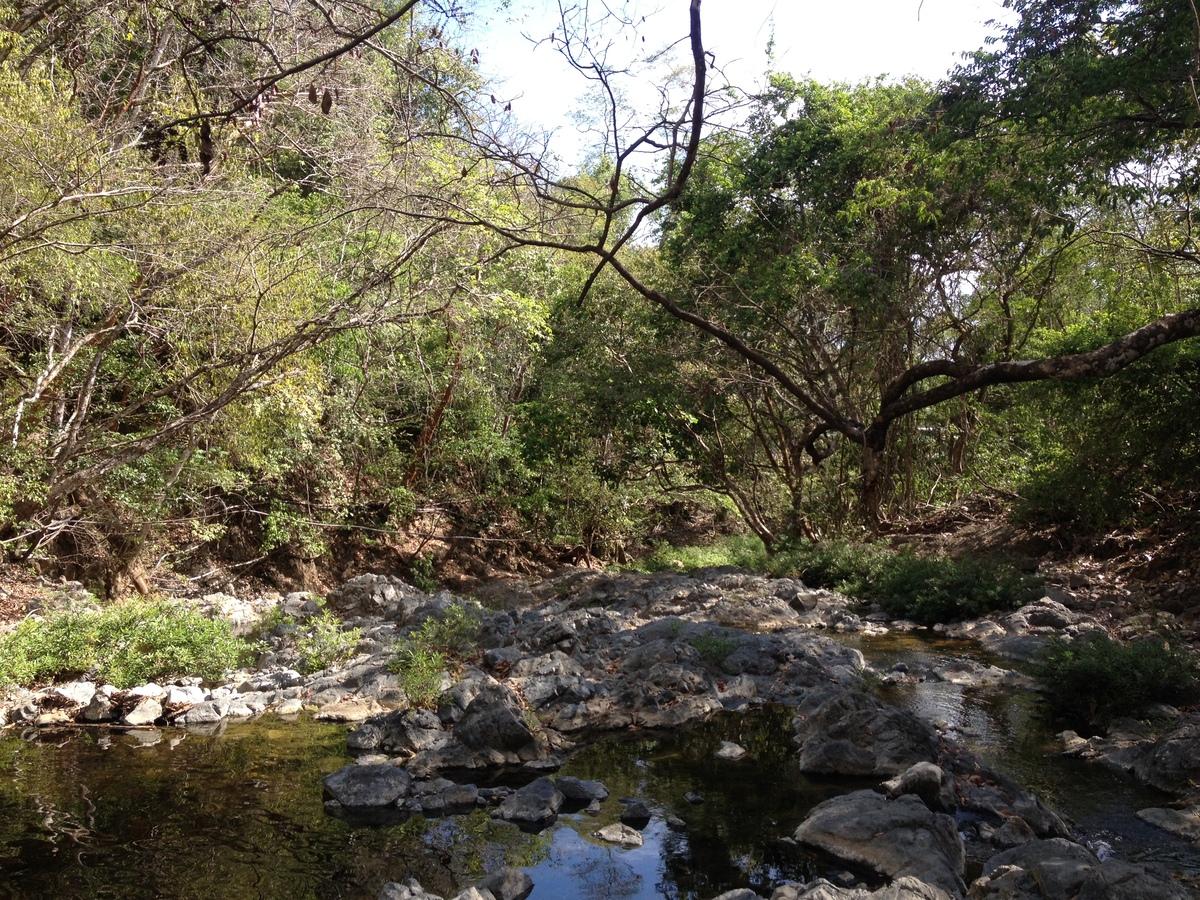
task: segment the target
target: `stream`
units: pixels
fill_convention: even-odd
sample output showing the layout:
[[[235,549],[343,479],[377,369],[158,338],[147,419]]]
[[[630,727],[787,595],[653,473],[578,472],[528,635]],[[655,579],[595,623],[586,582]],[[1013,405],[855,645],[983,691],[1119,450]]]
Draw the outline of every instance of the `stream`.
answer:
[[[775,885],[805,877],[837,874],[785,841],[813,805],[870,782],[807,778],[798,772],[789,733],[790,709],[766,707],[743,714],[723,714],[684,731],[663,735],[637,732],[591,745],[571,757],[560,773],[603,780],[613,793],[598,816],[571,812],[537,835],[491,819],[486,810],[440,819],[416,817],[390,827],[363,827],[326,815],[322,803],[322,778],[347,763],[346,727],[268,717],[223,727],[218,734],[153,729],[122,732],[99,729],[9,731],[0,737],[0,898],[356,898],[375,900],[383,884],[414,874],[428,891],[450,896],[502,864],[524,867],[535,881],[533,900],[570,897],[706,900],[732,888],[750,887],[767,896]],[[1075,822],[1084,841],[1107,843],[1121,858],[1158,862],[1193,879],[1200,875],[1197,847],[1139,822],[1132,813],[1164,798],[1100,767],[1064,757],[1036,714],[1036,695],[1003,689],[971,690],[942,682],[888,687],[887,699],[938,722],[989,763],[1013,776]],[[884,672],[897,660],[918,666],[965,654],[989,663],[973,645],[902,635],[847,639]],[[592,832],[619,819],[619,797],[643,797],[656,813],[638,850],[619,849],[595,840]],[[713,758],[721,740],[733,740],[749,750],[747,759],[731,764]],[[688,803],[687,792],[700,792],[706,802]]]

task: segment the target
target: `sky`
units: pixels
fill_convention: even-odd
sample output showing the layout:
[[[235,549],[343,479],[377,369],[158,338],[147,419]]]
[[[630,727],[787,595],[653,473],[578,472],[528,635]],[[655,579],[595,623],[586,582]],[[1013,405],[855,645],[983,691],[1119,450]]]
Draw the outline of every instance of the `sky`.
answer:
[[[772,69],[824,81],[858,82],[881,76],[897,79],[913,74],[934,81],[961,61],[963,53],[982,47],[985,37],[996,30],[985,25],[989,19],[1003,20],[1007,14],[999,0],[703,0],[701,9],[703,41],[730,83],[752,91],[768,67],[767,46],[774,36]],[[570,111],[577,109],[586,84],[564,64],[548,37],[558,24],[558,4],[549,0],[512,0],[507,9],[477,19],[470,40],[478,44],[482,71],[497,81],[504,101],[512,101],[514,115],[526,126],[556,133],[551,147],[563,160],[579,159],[587,151]],[[687,34],[689,0],[567,0],[574,3],[590,2],[593,9],[618,8],[637,21],[636,32],[608,33],[616,51],[654,51]],[[645,103],[653,102],[654,93],[645,85]],[[529,37],[543,41],[536,46]]]

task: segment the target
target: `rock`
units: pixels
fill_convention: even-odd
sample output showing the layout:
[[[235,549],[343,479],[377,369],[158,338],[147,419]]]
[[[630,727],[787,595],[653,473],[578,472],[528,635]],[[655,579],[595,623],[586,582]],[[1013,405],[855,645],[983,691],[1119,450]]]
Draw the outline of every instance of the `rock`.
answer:
[[[1190,724],[1173,730],[1149,747],[1139,751],[1132,768],[1133,774],[1142,782],[1164,792],[1173,793],[1185,793],[1193,782],[1200,782],[1200,724]]]
[[[1194,842],[1200,841],[1200,806],[1193,805],[1184,809],[1154,808],[1143,809],[1136,813],[1137,818],[1150,824],[1163,829],[1175,835]]]
[[[634,828],[624,824],[611,824],[600,829],[593,833],[599,840],[629,848],[643,847],[644,840],[640,832]]]
[[[495,900],[494,895],[489,891],[480,889],[476,887],[470,887],[454,896],[451,900]]]
[[[386,765],[349,765],[331,774],[324,779],[324,789],[326,797],[336,801],[346,808],[373,807],[389,806],[408,796],[411,788],[412,778],[407,772],[397,766]]]
[[[955,781],[939,767],[929,762],[920,762],[915,764],[898,777],[883,784],[888,796],[893,799],[900,796],[910,794],[918,796],[931,811],[953,814],[957,807],[955,795]]]
[[[1165,869],[1155,865],[1132,863],[1113,859],[1105,862],[1086,876],[1079,890],[1077,900],[1188,900],[1192,895],[1172,879]]]
[[[379,900],[444,900],[438,895],[430,894],[424,890],[416,879],[411,877],[400,883],[386,883],[379,896]]]
[[[714,752],[714,756],[719,759],[730,761],[735,761],[741,759],[746,756],[747,752],[745,749],[735,743],[728,741],[722,741],[718,749]]]
[[[533,891],[534,883],[528,874],[520,869],[510,867],[506,867],[491,873],[477,886],[481,889],[489,892],[498,900],[525,900]]]
[[[520,701],[512,690],[499,684],[485,689],[468,705],[462,719],[455,727],[455,736],[466,746],[475,750],[486,750],[491,749],[516,751],[534,742],[534,734],[524,719]]]
[[[723,893],[712,899],[715,900],[763,900],[755,891],[748,889],[735,889]]]
[[[347,734],[347,747],[350,752],[354,753],[372,751],[379,748],[383,740],[383,731],[378,725],[371,723],[366,723]]]
[[[414,787],[412,792],[414,800],[424,815],[439,816],[467,812],[475,808],[479,801],[479,790],[474,784],[460,785],[445,779],[436,779]]]
[[[652,811],[645,801],[637,798],[622,798],[623,807],[620,817],[622,823],[638,829],[646,828],[652,816]]]
[[[609,790],[601,781],[584,780],[571,776],[560,776],[555,779],[555,784],[564,797],[566,801],[587,803],[596,800],[602,801],[608,798]]]
[[[131,726],[139,726],[152,724],[163,715],[163,708],[159,700],[152,696],[143,696],[132,709],[122,717],[123,724]]]
[[[182,723],[188,725],[202,725],[215,723],[220,721],[226,716],[231,704],[226,700],[209,700],[197,704],[177,720]]]
[[[805,773],[873,776],[898,775],[916,763],[937,759],[937,740],[932,728],[909,713],[887,705],[870,695],[851,690],[844,690],[831,694],[821,694],[799,706],[797,718],[793,720],[794,740],[800,747],[800,769]]]
[[[872,791],[858,791],[820,803],[813,809],[794,834],[795,841],[830,855],[849,865],[864,866],[888,878],[911,876],[959,898],[967,889],[963,879],[965,852],[954,818],[930,811],[916,795],[904,795],[893,801]]]
[[[565,799],[550,778],[542,777],[521,788],[510,795],[493,810],[492,816],[519,824],[537,827],[543,827],[553,822]]]
[[[117,711],[110,697],[105,693],[97,691],[81,715],[85,721],[92,722],[110,721],[116,718]]]
[[[1068,900],[1073,897],[1084,880],[1099,861],[1090,851],[1078,844],[1061,837],[1031,842],[993,856],[984,866],[982,877],[972,884],[970,897],[979,898],[996,896],[1002,898],[1051,898],[1055,900]]]
[[[207,695],[203,688],[195,685],[181,686],[172,686],[168,688],[165,700],[166,704],[171,706],[194,705],[202,702],[206,699]]]
[[[79,706],[88,706],[97,692],[97,686],[90,682],[72,682],[54,687],[51,691],[51,695],[68,701]]]
[[[167,694],[167,690],[154,682],[150,682],[146,684],[132,688],[126,692],[127,696],[140,698],[147,697],[157,699],[164,698]]]

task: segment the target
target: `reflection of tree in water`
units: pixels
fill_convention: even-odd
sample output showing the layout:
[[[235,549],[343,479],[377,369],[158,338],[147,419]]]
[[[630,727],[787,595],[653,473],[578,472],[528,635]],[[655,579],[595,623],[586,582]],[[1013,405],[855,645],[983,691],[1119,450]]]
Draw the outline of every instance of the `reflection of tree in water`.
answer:
[[[573,861],[568,868],[576,885],[576,896],[590,900],[618,900],[622,898],[636,896],[642,888],[643,876],[637,873],[631,865],[611,853],[590,854]]]

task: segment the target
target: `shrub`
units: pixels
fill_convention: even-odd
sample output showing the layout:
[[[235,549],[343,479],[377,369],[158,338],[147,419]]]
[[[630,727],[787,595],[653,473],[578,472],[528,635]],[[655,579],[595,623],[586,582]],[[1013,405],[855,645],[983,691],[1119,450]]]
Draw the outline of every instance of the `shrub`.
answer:
[[[1196,653],[1174,646],[1159,636],[1151,636],[1124,645],[1102,632],[1091,632],[1071,642],[1055,638],[1035,665],[1035,675],[1042,685],[1052,714],[1081,730],[1124,716],[1139,714],[1150,702],[1178,703],[1192,702],[1200,693]]]
[[[635,563],[633,568],[645,572],[674,571],[686,572],[699,569],[732,566],[762,570],[767,566],[767,555],[761,540],[753,534],[725,535],[708,544],[674,547],[664,542],[658,544],[652,552]]]
[[[462,603],[453,603],[447,606],[440,617],[430,616],[409,636],[398,643],[388,663],[388,669],[397,675],[400,685],[409,699],[410,704],[416,707],[434,706],[441,692],[443,672],[458,669],[466,655],[476,648],[482,623],[477,609]]]
[[[740,642],[736,637],[713,630],[709,630],[692,638],[689,642],[699,655],[703,661],[715,667],[721,666],[725,659],[740,646]]]
[[[773,574],[795,574],[811,587],[833,588],[855,598],[877,600],[890,615],[928,625],[978,616],[991,611],[1014,608],[1036,598],[1037,583],[1000,562],[957,559],[942,555],[920,556],[907,552],[896,553],[879,544],[853,544],[841,541],[814,543],[805,541],[784,550],[772,558],[770,568]]]
[[[310,671],[317,671],[346,661],[354,655],[355,648],[362,636],[362,631],[358,628],[344,630],[341,621],[330,611],[326,610],[310,619],[305,626],[304,634],[297,639],[296,649],[304,666]]]
[[[149,681],[196,675],[208,680],[219,680],[227,669],[238,667],[254,648],[233,635],[227,623],[207,619],[199,612],[176,604],[136,601],[101,609],[56,614],[41,620],[27,619],[0,641],[0,682],[27,685],[39,681],[94,672],[95,677],[123,689]]]

